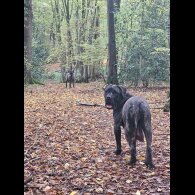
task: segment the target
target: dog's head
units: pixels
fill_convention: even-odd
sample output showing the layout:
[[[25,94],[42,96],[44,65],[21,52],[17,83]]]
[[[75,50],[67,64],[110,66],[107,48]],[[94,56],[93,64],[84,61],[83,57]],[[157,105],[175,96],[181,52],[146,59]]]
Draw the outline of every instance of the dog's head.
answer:
[[[126,93],[126,88],[122,87],[123,86],[114,85],[110,84],[110,85],[105,86],[104,91],[105,103],[105,107],[108,109],[114,109],[114,110],[118,108],[119,105],[120,107],[121,102],[125,99]]]
[[[69,70],[65,72],[66,77],[68,78],[72,78],[74,75],[74,70]]]

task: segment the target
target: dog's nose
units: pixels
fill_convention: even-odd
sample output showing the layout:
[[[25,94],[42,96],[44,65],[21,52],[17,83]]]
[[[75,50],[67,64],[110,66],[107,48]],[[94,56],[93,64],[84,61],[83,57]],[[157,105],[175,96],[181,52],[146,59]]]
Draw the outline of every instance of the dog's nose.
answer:
[[[109,96],[106,97],[107,100],[111,100],[111,97]]]

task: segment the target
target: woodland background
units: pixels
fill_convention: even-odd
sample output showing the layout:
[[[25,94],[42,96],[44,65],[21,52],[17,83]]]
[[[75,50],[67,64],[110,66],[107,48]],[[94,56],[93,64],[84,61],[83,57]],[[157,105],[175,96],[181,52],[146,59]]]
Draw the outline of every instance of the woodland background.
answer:
[[[169,106],[170,100],[169,96],[170,92],[169,84],[170,76],[170,20],[169,0],[24,0],[24,143],[24,195],[38,194],[61,195],[89,195],[93,194],[120,195],[128,194],[133,195],[170,195],[170,119]],[[133,168],[127,164],[130,157],[129,147],[125,139],[124,131],[122,131],[122,154],[117,156],[113,153],[115,146],[112,112],[104,107],[103,87],[107,83],[119,84],[126,87],[131,94],[144,97],[149,102],[152,118],[153,142],[153,159],[156,169],[150,171],[144,164],[146,143],[137,142],[137,160],[136,164]],[[72,68],[75,72],[76,84],[74,88],[66,88],[64,72]],[[79,102],[94,105],[90,106],[80,106]]]
[[[112,73],[116,78],[116,83],[123,83],[127,82],[134,86],[144,85],[146,87],[150,85],[160,85],[163,83],[169,83],[170,71],[169,73],[170,61],[169,18],[170,14],[169,5],[169,0],[134,0],[130,1],[118,0],[109,1],[103,0],[49,0],[33,0],[33,7],[32,0],[25,0],[25,13],[25,35],[24,39],[25,53],[25,58],[24,77],[25,83],[36,83],[36,81],[43,81],[47,79],[52,79],[61,82],[65,81],[64,74],[65,70],[71,68],[75,69],[77,82],[88,82],[103,78],[107,83],[111,82],[109,77]],[[117,45],[110,51],[108,50],[109,46],[108,37]],[[109,24],[113,22],[115,26],[108,31]],[[116,71],[109,73],[111,65]],[[114,13],[114,21],[111,14],[107,12]],[[58,63],[53,67],[50,65]],[[110,61],[114,61],[110,66]],[[109,2],[114,5],[110,5]]]

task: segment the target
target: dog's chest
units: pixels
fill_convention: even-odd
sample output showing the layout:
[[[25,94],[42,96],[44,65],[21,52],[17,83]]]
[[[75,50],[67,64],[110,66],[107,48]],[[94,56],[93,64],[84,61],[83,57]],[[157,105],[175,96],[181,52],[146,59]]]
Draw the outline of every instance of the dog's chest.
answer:
[[[124,126],[124,124],[122,118],[122,108],[121,110],[113,111],[113,115],[114,123],[117,125]]]

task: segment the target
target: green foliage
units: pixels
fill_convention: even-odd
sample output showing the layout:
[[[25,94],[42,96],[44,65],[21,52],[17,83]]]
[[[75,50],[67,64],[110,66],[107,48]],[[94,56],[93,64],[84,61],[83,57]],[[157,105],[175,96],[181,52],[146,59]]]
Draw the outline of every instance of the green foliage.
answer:
[[[52,72],[54,73],[50,73],[47,77],[49,79],[51,79],[60,83],[61,81],[62,83],[62,77],[60,72]]]
[[[107,58],[107,52],[105,42],[106,42],[105,38],[101,37],[95,39],[92,44],[86,43],[80,44],[80,45],[83,49],[82,55],[78,55],[74,57],[79,61],[83,61],[83,63],[88,65],[97,64],[101,61],[102,61]]]
[[[167,26],[169,22],[169,17],[168,19],[169,11],[169,1],[167,0],[163,2],[157,0],[155,1],[145,0],[147,1],[143,1],[133,0],[135,1],[123,2],[121,5],[120,12],[116,16],[117,20],[116,27],[116,40],[117,44],[118,56],[119,79],[121,82],[130,81],[136,86],[141,81],[150,81],[154,82],[159,81],[169,81],[169,56],[168,31]]]
[[[43,65],[49,54],[49,47],[48,49],[47,45],[43,44],[39,41],[37,41],[33,40],[32,47],[32,64],[36,66],[41,65]]]
[[[150,58],[152,63],[151,64],[151,70],[150,74],[151,74],[154,81],[169,81],[169,70],[170,62],[169,60],[170,56],[170,52],[169,48],[154,48],[154,50],[155,51],[151,52]]]
[[[41,80],[45,79],[44,78],[43,73],[44,75],[44,69],[43,71],[42,65],[44,65],[47,58],[48,58],[50,51],[50,45],[48,41],[49,39],[49,28],[51,24],[51,22],[52,14],[49,2],[45,0],[37,1],[39,0],[34,0],[33,3],[33,22],[32,26],[33,30],[32,45],[32,74],[33,78]]]
[[[33,66],[31,70],[32,76],[34,79],[39,80],[39,81],[44,80],[43,73],[44,75],[44,71],[42,67],[43,66]]]
[[[97,6],[94,1],[84,1],[85,5],[83,9],[82,4],[82,0],[74,0],[70,1],[69,13],[72,13],[67,24],[67,20],[65,10],[62,4],[63,1],[58,1],[59,15],[56,14],[56,5],[54,1],[42,0],[33,0],[33,29],[32,52],[32,75],[36,78],[45,79],[44,72],[41,65],[59,62],[69,68],[71,63],[77,61],[84,65],[95,65],[100,73],[106,76],[107,72],[107,67],[100,64],[107,58],[107,46],[108,42],[107,29],[107,18],[106,1],[97,0]],[[136,86],[141,82],[168,82],[169,80],[170,55],[169,50],[169,0],[146,0],[144,1],[136,0],[130,1],[121,1],[120,12],[115,13],[116,21],[116,41],[118,65],[118,78],[120,82],[129,82]],[[61,73],[53,73],[48,77],[61,82]],[[99,18],[99,25],[94,25],[94,16]],[[99,16],[95,15],[95,10],[99,5]],[[78,77],[82,77],[79,66],[77,72]],[[71,36],[66,35],[69,24]],[[69,44],[71,38],[71,47]],[[98,36],[94,37],[97,32]],[[62,39],[59,41],[59,36]],[[84,12],[84,18],[82,15]],[[51,32],[53,32],[54,38]]]
[[[54,63],[58,62],[58,61],[60,54],[60,49],[58,48],[52,48],[50,51],[48,56],[45,61],[46,64]]]

